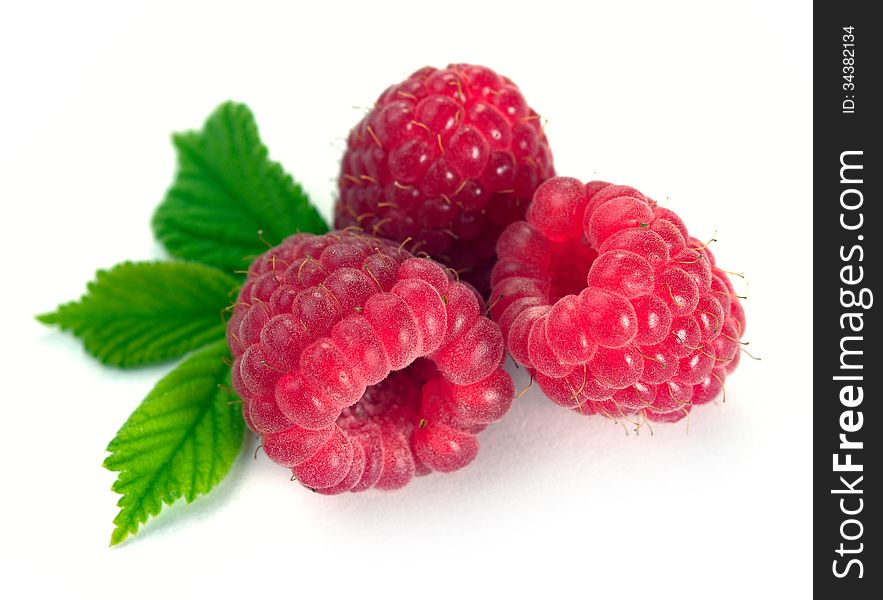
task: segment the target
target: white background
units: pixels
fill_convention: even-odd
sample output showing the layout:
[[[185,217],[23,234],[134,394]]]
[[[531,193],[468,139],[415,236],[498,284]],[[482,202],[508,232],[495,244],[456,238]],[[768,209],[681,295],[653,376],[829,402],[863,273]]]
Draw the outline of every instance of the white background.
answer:
[[[812,14],[808,3],[489,2],[446,0],[402,5],[308,3],[2,3],[0,10],[0,241],[4,266],[2,348],[2,492],[0,496],[0,597],[46,596],[98,598],[217,597],[470,597],[482,595],[686,598],[807,597],[811,589],[811,286]],[[253,461],[254,437],[227,480],[206,498],[166,510],[129,543],[107,549],[117,496],[108,490],[115,476],[101,468],[105,445],[168,365],[129,373],[102,367],[85,355],[78,340],[40,326],[31,316],[80,295],[97,267],[161,256],[147,223],[175,171],[169,132],[198,126],[218,102],[231,97],[251,104],[268,146],[329,216],[342,138],[383,89],[424,64],[440,66],[453,61],[483,63],[515,79],[533,107],[546,117],[558,173],[632,184],[681,213],[697,237],[716,235],[718,264],[748,274],[747,337],[761,362],[746,360],[727,384],[727,402],[696,409],[688,422],[633,434],[607,420],[585,418],[556,407],[533,390],[482,436],[479,460],[460,473],[422,478],[401,491],[328,498],[306,492],[261,454]]]

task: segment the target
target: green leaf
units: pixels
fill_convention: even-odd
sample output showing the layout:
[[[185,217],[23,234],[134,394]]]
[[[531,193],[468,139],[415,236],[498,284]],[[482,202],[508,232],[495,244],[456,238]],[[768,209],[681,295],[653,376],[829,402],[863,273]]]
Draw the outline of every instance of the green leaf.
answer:
[[[172,255],[213,265],[227,272],[246,269],[254,257],[266,250],[268,244],[275,246],[288,236],[297,232],[326,233],[327,226],[305,193],[279,165],[268,158],[268,150],[262,143],[251,111],[243,104],[228,102],[221,105],[210,115],[201,131],[192,131],[173,135],[173,141],[178,153],[179,169],[175,180],[155,214],[152,223],[156,235]]]
[[[211,490],[228,472],[242,445],[244,437],[244,421],[235,395],[229,385],[230,369],[223,360],[230,356],[225,341],[218,341],[185,359],[179,366],[158,383],[129,418],[109,445],[104,467],[120,473],[112,489],[122,495],[117,505],[122,508],[114,520],[115,528],[111,537],[111,545],[115,545],[136,532],[150,517],[158,514],[163,507],[183,497],[188,503]]]
[[[83,339],[87,351],[105,364],[130,367],[159,362],[179,357],[187,352],[224,337],[225,324],[222,318],[222,309],[231,303],[231,294],[238,285],[233,278],[216,269],[195,263],[175,262],[126,262],[107,270],[98,271],[95,280],[88,284],[87,292],[80,300],[61,305],[56,311],[36,317],[43,323],[57,325]]]

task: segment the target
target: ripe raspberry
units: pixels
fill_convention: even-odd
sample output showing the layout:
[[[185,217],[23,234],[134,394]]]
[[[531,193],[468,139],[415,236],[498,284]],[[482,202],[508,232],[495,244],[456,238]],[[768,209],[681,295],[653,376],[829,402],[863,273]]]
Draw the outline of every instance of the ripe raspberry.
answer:
[[[725,379],[738,363],[739,340],[745,328],[744,313],[727,274],[718,268],[708,247],[689,235],[683,221],[673,212],[659,206],[634,188],[595,181],[585,184],[573,178],[557,177],[543,183],[536,192],[525,219],[509,226],[499,238],[497,250],[500,259],[492,272],[492,314],[500,326],[513,359],[531,370],[542,389],[554,402],[586,414],[599,413],[614,419],[641,413],[649,420],[674,422],[686,416],[693,406],[711,401],[722,390]]]
[[[415,475],[460,469],[474,458],[478,449],[477,433],[506,413],[514,395],[512,380],[502,369],[504,346],[499,327],[481,315],[480,302],[473,288],[450,279],[447,270],[429,259],[415,258],[394,243],[349,231],[340,231],[321,236],[298,233],[262,255],[252,264],[228,325],[227,336],[234,359],[233,384],[243,401],[243,414],[250,428],[263,437],[263,448],[272,460],[290,468],[303,485],[325,494],[402,487]]]
[[[551,153],[537,113],[528,106],[516,85],[486,67],[454,63],[445,69],[421,68],[404,81],[383,91],[372,110],[350,132],[339,178],[340,196],[335,208],[335,225],[340,228],[356,225],[377,236],[398,241],[412,240],[411,252],[428,254],[456,270],[485,295],[489,290],[489,274],[495,260],[495,242],[507,224],[523,218],[526,207],[539,183],[554,175]]]

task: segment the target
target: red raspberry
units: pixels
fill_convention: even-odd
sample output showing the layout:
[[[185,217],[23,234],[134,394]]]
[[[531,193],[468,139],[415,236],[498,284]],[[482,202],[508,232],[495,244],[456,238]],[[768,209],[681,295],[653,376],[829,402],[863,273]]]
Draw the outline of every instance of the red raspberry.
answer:
[[[243,401],[243,414],[250,428],[263,437],[263,448],[271,459],[291,469],[302,484],[321,493],[332,494],[376,488],[393,489],[407,484],[414,475],[460,469],[474,458],[478,449],[476,434],[506,413],[514,395],[512,380],[502,369],[504,343],[498,326],[483,316],[476,292],[466,284],[452,281],[443,267],[431,260],[413,257],[394,243],[346,230],[320,236],[297,233],[253,262],[226,330],[233,357],[233,385]]]
[[[527,104],[518,88],[508,79],[485,67],[454,63],[444,70],[426,67],[383,92],[372,110],[350,132],[339,178],[340,196],[335,208],[335,223],[338,229],[356,225],[377,236],[398,241],[412,240],[411,252],[430,255],[453,268],[485,295],[489,290],[489,274],[495,260],[495,242],[507,224],[523,218],[526,207],[539,183],[554,175],[551,153],[538,116]]]
[[[614,419],[640,413],[654,421],[676,421],[687,415],[693,405],[707,403],[721,391],[726,378],[738,363],[739,340],[745,328],[744,312],[726,273],[716,267],[711,250],[689,234],[682,220],[673,212],[660,206],[633,188],[594,181],[585,185],[573,178],[557,177],[543,183],[536,192],[525,219],[509,226],[499,238],[497,250],[500,259],[492,272],[492,314],[501,327],[513,359],[531,370],[544,392],[556,403],[587,414],[599,413]]]

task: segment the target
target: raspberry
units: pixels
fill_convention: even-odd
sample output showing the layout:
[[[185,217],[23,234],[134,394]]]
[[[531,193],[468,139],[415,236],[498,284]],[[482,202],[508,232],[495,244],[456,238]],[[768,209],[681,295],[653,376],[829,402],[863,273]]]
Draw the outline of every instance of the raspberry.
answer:
[[[726,273],[717,267],[708,247],[689,235],[682,219],[633,188],[595,181],[585,184],[574,178],[554,177],[538,187],[524,221],[513,222],[501,235],[496,249],[500,258],[492,273],[491,313],[500,326],[513,360],[529,368],[543,390],[554,402],[585,414],[598,413],[615,419],[640,414],[653,421],[674,422],[686,416],[694,405],[708,403],[722,391],[725,379],[738,365],[740,339],[745,328],[744,312]]]
[[[453,268],[485,295],[489,290],[489,273],[495,261],[495,244],[500,233],[509,223],[524,218],[525,209],[539,183],[554,175],[551,153],[537,113],[528,106],[517,87],[508,79],[485,67],[454,63],[441,70],[426,66],[382,93],[372,110],[350,131],[339,177],[339,199],[335,207],[335,223],[338,229],[356,225],[377,236],[398,241],[412,240],[411,251],[428,254]]]
[[[408,483],[414,475],[459,470],[473,460],[478,450],[477,433],[506,414],[515,393],[510,376],[502,369],[505,347],[496,323],[481,315],[481,303],[473,287],[453,280],[442,266],[426,258],[416,258],[392,242],[345,230],[321,236],[297,233],[253,262],[228,324],[227,335],[233,356],[233,384],[243,403],[243,413],[248,426],[261,437],[264,450],[272,460],[289,468],[303,485],[324,494],[398,488]]]

